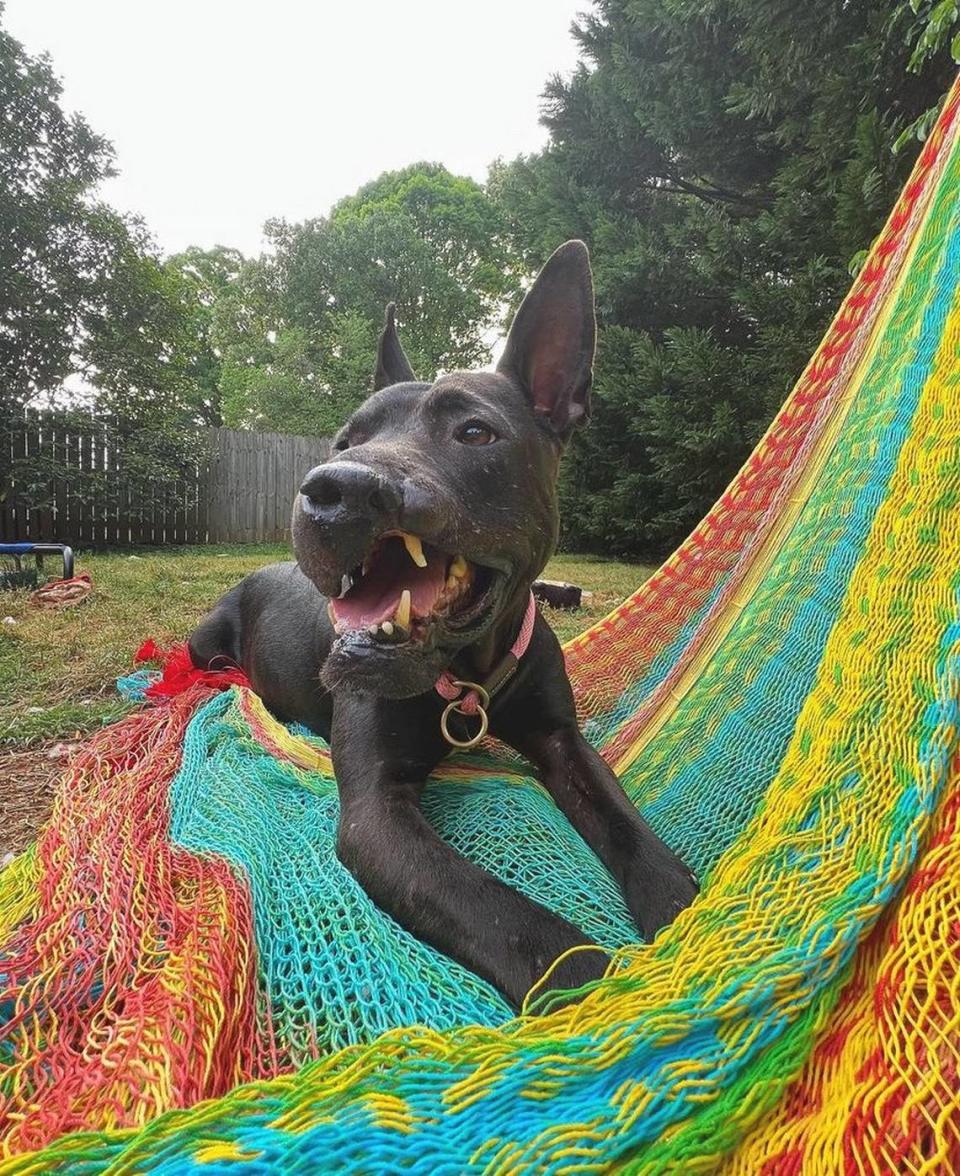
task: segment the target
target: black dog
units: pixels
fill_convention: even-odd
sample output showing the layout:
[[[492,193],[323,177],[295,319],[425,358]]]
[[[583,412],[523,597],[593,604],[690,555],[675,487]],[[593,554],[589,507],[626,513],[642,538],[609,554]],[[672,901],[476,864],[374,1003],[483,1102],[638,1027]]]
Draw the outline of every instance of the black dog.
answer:
[[[337,434],[330,458],[307,474],[295,503],[292,527],[297,564],[272,565],[248,577],[220,601],[189,640],[192,659],[202,667],[229,659],[243,668],[271,711],[284,720],[299,720],[330,740],[341,805],[337,853],[374,901],[410,931],[486,978],[516,1006],[561,953],[583,944],[551,973],[550,988],[574,988],[603,974],[608,958],[576,928],[458,855],[436,836],[417,806],[425,780],[455,740],[468,744],[488,715],[490,731],[531,760],[555,802],[613,875],[642,934],[649,939],[693,899],[697,888],[690,872],[640,818],[611,771],[578,731],[572,694],[555,634],[537,615],[528,650],[518,659],[509,654],[528,608],[530,586],[554,550],[558,527],[556,484],[560,455],[573,428],[588,418],[596,327],[587,247],[570,241],[550,258],[516,315],[496,373],[451,373],[430,384],[417,381],[396,337],[392,305],[381,337],[374,392]],[[434,685],[444,670],[459,682],[486,687],[490,702],[467,716],[440,695]]]

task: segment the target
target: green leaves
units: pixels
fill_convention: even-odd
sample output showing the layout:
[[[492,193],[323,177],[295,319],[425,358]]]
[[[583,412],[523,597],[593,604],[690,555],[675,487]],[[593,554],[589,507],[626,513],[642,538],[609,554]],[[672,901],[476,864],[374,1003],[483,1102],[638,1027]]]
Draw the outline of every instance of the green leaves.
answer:
[[[506,246],[502,214],[480,185],[426,162],[383,175],[337,204],[328,216],[293,225],[278,220],[266,226],[274,252],[248,264],[215,313],[215,338],[223,356],[224,414],[228,424],[310,433],[334,431],[371,389],[377,339],[387,301],[396,301],[403,344],[417,374],[430,379],[439,371],[483,365],[489,358],[487,339],[517,285]]]
[[[112,172],[112,148],[78,116],[66,116],[59,104],[61,88],[46,58],[30,58],[19,43],[0,28],[0,312],[0,382],[3,403],[10,409],[57,388],[72,369],[73,345],[86,315],[96,308],[106,274],[105,257],[117,235],[125,232],[121,218],[90,201],[97,183]]]
[[[546,88],[544,120],[552,135],[545,152],[492,168],[489,189],[504,211],[515,252],[533,269],[567,236],[582,236],[591,244],[601,324],[592,428],[576,438],[564,468],[564,536],[568,546],[637,556],[666,551],[677,543],[723,490],[799,374],[850,281],[885,219],[955,70],[944,40],[954,20],[952,5],[919,2],[916,13],[875,0],[831,0],[807,6],[763,0],[729,0],[705,5],[688,0],[600,0],[580,25],[583,66],[568,80],[552,79]],[[919,72],[907,73],[917,39],[923,39]]]
[[[63,387],[70,376],[84,378],[83,400],[95,401],[97,416],[70,419],[70,429],[122,437],[126,477],[147,484],[175,477],[197,456],[197,423],[216,419],[216,360],[206,339],[210,298],[200,292],[207,275],[160,261],[142,224],[122,217],[95,198],[98,182],[113,173],[113,149],[77,115],[66,115],[60,106],[60,86],[46,58],[32,59],[14,39],[0,29],[0,285],[0,442],[20,427],[25,405],[70,400]],[[26,462],[34,481],[26,486],[36,503],[48,492],[48,471],[35,453]]]
[[[960,35],[956,31],[960,18],[960,4],[954,0],[909,0],[909,11],[919,18],[911,30],[910,37],[916,43],[909,61],[909,68],[915,72],[919,71],[928,60],[940,52],[950,38],[950,51],[954,61],[960,60]],[[908,5],[903,3],[899,10],[904,11]]]

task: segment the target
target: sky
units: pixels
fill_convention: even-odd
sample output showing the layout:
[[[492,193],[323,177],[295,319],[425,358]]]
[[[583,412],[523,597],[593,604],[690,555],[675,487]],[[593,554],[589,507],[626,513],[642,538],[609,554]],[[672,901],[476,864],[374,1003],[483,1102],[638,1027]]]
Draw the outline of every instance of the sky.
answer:
[[[382,172],[419,160],[440,161],[453,172],[484,180],[490,161],[536,150],[547,140],[538,118],[542,90],[551,73],[570,74],[578,57],[569,25],[590,3],[584,0],[286,0],[5,0],[4,26],[34,55],[47,51],[64,86],[63,105],[83,113],[94,130],[114,143],[120,175],[104,184],[100,194],[117,209],[142,215],[164,252],[223,243],[253,254],[262,248],[262,223],[271,216],[297,220],[325,213],[332,203]]]

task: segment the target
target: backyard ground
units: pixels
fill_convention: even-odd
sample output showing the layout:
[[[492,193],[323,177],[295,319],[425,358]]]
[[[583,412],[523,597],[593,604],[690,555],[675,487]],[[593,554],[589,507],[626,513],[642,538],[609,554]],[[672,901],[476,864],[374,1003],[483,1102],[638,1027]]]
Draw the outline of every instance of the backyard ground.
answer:
[[[73,746],[89,732],[122,716],[130,707],[119,699],[113,681],[131,669],[133,654],[148,635],[163,645],[184,638],[217,597],[245,574],[266,563],[289,557],[284,544],[167,549],[83,555],[77,569],[91,573],[95,592],[82,606],[57,612],[42,612],[29,605],[27,592],[0,592],[0,814],[0,858],[27,845],[48,813],[54,784]],[[588,627],[633,591],[653,569],[585,556],[556,556],[544,574],[549,578],[573,581],[593,593],[588,606],[575,611],[543,610],[563,641]]]

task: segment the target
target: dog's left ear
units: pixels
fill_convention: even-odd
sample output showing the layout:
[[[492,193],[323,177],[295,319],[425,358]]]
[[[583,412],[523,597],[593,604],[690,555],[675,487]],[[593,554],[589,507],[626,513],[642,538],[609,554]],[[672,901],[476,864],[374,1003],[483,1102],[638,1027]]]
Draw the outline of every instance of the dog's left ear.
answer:
[[[374,380],[374,390],[376,391],[396,383],[416,381],[416,377],[400,344],[395,323],[395,303],[391,302],[386,306],[384,327],[379,340],[376,370]]]
[[[582,241],[572,240],[559,247],[548,260],[522,302],[511,326],[505,348],[497,369],[522,387],[535,409],[564,440],[572,429],[589,419],[592,370],[596,341],[596,325],[592,278],[587,247]]]

